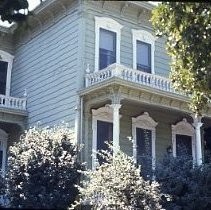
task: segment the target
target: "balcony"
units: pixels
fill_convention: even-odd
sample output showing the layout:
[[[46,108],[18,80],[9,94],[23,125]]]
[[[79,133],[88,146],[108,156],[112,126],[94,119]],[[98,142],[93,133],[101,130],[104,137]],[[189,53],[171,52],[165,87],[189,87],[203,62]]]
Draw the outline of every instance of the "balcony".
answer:
[[[106,68],[97,72],[94,72],[90,73],[88,68],[86,73],[85,84],[86,87],[94,86],[94,85],[99,83],[110,79],[111,78],[116,77],[129,82],[135,83],[141,86],[148,86],[154,89],[156,89],[171,93],[182,95],[184,96],[185,94],[181,92],[175,91],[170,80],[170,79],[153,74],[148,73],[133,69],[125,67],[125,66],[118,64],[112,64]]]
[[[2,95],[0,93],[0,108],[12,109],[15,110],[26,111],[26,98],[18,98]]]

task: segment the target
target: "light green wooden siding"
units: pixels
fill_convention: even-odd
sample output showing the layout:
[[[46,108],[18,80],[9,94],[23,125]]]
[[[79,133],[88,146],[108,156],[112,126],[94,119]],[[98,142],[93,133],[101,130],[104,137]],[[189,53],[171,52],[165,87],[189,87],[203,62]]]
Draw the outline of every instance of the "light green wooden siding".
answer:
[[[113,19],[120,23],[123,27],[121,31],[120,57],[120,63],[131,68],[133,64],[132,33],[131,29],[145,30],[153,34],[154,32],[149,21],[143,16],[140,24],[137,20],[138,9],[134,7],[127,7],[123,15],[120,12],[121,5],[117,2],[112,2],[112,7],[110,3],[105,3],[105,7],[102,8],[100,3],[96,3],[85,2],[85,13],[84,17],[86,30],[85,31],[85,63],[90,65],[90,69],[92,70],[94,69],[95,49],[95,23],[94,16],[104,17],[108,17]],[[155,73],[162,76],[168,77],[169,73],[169,58],[166,53],[164,44],[165,42],[163,38],[158,38],[155,43],[155,55],[154,59]]]
[[[75,108],[77,104],[78,95],[77,94],[79,82],[84,79],[84,75],[79,72],[82,71],[81,61],[78,60],[80,56],[79,47],[82,43],[79,41],[80,27],[80,15],[78,11],[77,1],[67,12],[67,14],[59,17],[57,21],[35,36],[24,45],[17,43],[12,74],[12,95],[22,97],[25,89],[27,90],[27,109],[29,113],[28,120],[28,126],[32,126],[40,121],[42,125],[52,125],[60,123],[63,121],[70,123],[72,127],[74,124],[76,113]]]

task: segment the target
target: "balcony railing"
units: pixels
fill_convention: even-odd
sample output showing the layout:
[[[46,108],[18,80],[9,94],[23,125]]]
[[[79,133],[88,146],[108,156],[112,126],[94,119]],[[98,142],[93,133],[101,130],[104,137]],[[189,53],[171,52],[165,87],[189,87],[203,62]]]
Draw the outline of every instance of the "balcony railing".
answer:
[[[25,111],[26,109],[26,98],[18,98],[2,95],[0,95],[0,108],[8,108],[12,109],[21,110]]]
[[[149,86],[150,87],[168,92],[184,95],[182,92],[177,92],[172,86],[170,79],[153,74],[148,73],[133,69],[125,67],[125,66],[118,64],[112,64],[106,68],[97,72],[88,73],[90,72],[88,71],[87,70],[86,77],[86,87],[90,87],[91,86],[107,80],[113,77],[115,77],[141,85]]]

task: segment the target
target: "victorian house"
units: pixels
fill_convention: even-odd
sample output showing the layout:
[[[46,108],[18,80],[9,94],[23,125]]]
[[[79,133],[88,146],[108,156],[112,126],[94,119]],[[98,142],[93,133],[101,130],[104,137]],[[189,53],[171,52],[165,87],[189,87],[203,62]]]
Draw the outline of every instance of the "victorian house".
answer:
[[[78,143],[84,144],[82,159],[87,162],[89,167],[94,169],[97,162],[96,150],[107,148],[105,141],[112,141],[114,146],[114,153],[120,149],[134,158],[137,163],[145,164],[140,157],[147,155],[151,158],[150,167],[155,168],[157,159],[171,149],[174,156],[181,155],[180,146],[183,145],[196,163],[200,165],[203,160],[204,141],[211,150],[211,105],[201,119],[195,118],[188,107],[189,98],[185,95],[174,90],[169,79],[170,67],[170,60],[165,49],[165,38],[156,37],[150,22],[151,12],[154,6],[148,2],[128,1],[100,1],[78,0],[46,0],[34,10],[34,16],[29,17],[29,27],[15,29],[15,25],[6,29],[0,28],[0,155],[0,163],[3,170],[5,169],[7,147],[16,141],[23,130],[35,125],[38,121],[43,126],[51,126],[65,121],[75,130]]]

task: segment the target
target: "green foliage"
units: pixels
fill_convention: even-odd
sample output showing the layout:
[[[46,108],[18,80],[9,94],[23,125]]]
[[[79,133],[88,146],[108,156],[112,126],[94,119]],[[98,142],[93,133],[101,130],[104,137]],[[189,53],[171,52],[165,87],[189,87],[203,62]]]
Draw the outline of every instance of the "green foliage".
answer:
[[[30,209],[34,208],[39,209],[39,208],[52,209],[66,208],[69,204],[73,202],[78,193],[78,191],[75,185],[81,177],[77,170],[82,169],[82,165],[77,160],[78,149],[74,142],[74,135],[67,127],[61,126],[60,127],[48,128],[40,129],[42,128],[37,128],[29,129],[21,138],[19,142],[15,143],[15,145],[9,148],[7,183],[8,187],[8,195],[12,207],[30,208]]]
[[[170,210],[178,209],[205,210],[211,209],[211,164],[206,164],[202,167],[197,167],[193,168],[193,164],[191,158],[184,155],[176,158],[168,155],[164,157],[163,161],[159,164],[157,166],[156,176],[159,183],[161,187],[161,192],[166,196],[162,196],[163,200],[162,204],[165,209]]]
[[[210,52],[211,44],[211,4],[207,3],[191,2],[165,2],[156,7],[152,12],[152,24],[156,30],[156,34],[162,36],[166,36],[167,50],[172,59],[171,72],[171,79],[174,83],[174,87],[178,90],[182,90],[192,97],[192,101],[189,108],[199,115],[205,109],[208,102],[211,98],[211,50]]]
[[[24,9],[28,11],[28,1],[26,0],[0,0],[0,12],[1,20],[3,21],[7,20],[9,23],[14,22],[12,21],[18,22],[22,21],[26,19],[26,14],[23,14],[19,12],[21,11],[19,10]]]
[[[132,158],[129,157],[120,151],[113,158],[112,152],[105,152],[100,153],[106,161],[103,165],[97,167],[95,171],[89,171],[85,172],[85,178],[83,182],[81,187],[79,187],[80,195],[80,200],[76,205],[83,204],[88,204],[92,206],[92,209],[119,209],[123,210],[142,209],[162,209],[159,203],[160,197],[158,187],[156,182],[145,181],[140,174],[140,170],[135,165]]]

